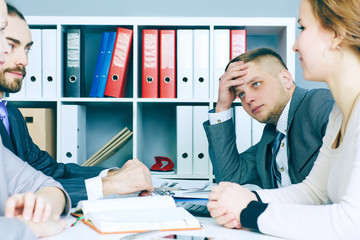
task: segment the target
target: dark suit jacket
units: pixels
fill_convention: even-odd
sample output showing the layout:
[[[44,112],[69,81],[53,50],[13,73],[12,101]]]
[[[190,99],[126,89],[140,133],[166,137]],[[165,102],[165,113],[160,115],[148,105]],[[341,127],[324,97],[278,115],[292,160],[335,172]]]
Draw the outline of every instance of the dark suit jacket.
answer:
[[[56,162],[47,152],[40,150],[36,144],[34,144],[30,136],[24,119],[21,113],[16,106],[9,102],[7,104],[7,109],[9,114],[10,130],[10,137],[7,133],[2,121],[0,121],[0,131],[4,146],[9,149],[21,159],[25,161],[31,166],[47,175],[52,177],[63,185],[64,189],[68,192],[74,207],[81,200],[87,200],[87,194],[84,180],[98,175],[104,169],[99,167],[82,167],[76,164],[69,163],[65,164]]]
[[[241,184],[254,184],[266,189],[272,188],[270,172],[271,152],[271,147],[276,134],[276,126],[272,124],[266,124],[261,140],[256,144],[244,152],[239,154],[236,147],[236,139],[234,125],[232,119],[219,124],[210,125],[208,120],[203,125],[206,132],[209,144],[209,153],[213,165],[215,177],[217,182],[224,181],[229,181]],[[301,182],[309,173],[316,159],[322,144],[322,139],[325,134],[329,115],[333,107],[334,101],[329,90],[325,89],[318,89],[308,90],[296,87],[290,105],[288,120],[288,133],[287,138],[288,162],[290,179],[293,184]]]

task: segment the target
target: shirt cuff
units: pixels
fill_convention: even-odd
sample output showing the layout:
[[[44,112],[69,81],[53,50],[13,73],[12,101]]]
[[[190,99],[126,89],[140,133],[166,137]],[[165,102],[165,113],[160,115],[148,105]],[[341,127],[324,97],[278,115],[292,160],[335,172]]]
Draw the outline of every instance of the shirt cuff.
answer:
[[[214,109],[213,109],[209,111],[209,119],[210,125],[212,125],[224,122],[232,118],[232,108],[229,108],[228,110],[217,113],[216,114]]]
[[[266,209],[268,205],[261,202],[253,201],[251,201],[245,209],[241,212],[240,217],[240,222],[242,226],[243,227],[258,230],[259,232],[259,228],[257,222],[257,221],[259,217]]]
[[[115,167],[111,167],[113,168],[106,169],[100,172],[99,177],[102,177],[100,178],[106,177],[109,171],[112,170],[116,170],[120,168]]]
[[[71,200],[69,195],[68,194],[65,190],[60,188],[60,189],[63,193],[65,198],[65,206],[63,211],[60,217],[65,217],[69,214],[71,207],[72,203],[71,205]]]
[[[103,198],[103,193],[102,180],[100,176],[98,176],[96,177],[90,178],[85,180],[85,184],[88,198],[88,200],[95,200]]]

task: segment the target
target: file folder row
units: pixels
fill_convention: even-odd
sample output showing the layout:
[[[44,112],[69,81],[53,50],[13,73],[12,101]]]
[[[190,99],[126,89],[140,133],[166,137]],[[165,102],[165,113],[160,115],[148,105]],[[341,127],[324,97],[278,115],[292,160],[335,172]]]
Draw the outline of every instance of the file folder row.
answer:
[[[142,98],[176,98],[176,31],[174,30],[143,29],[142,35],[143,33],[142,44]]]
[[[125,97],[126,84],[130,53],[132,41],[133,30],[124,28],[118,27],[116,32],[103,32],[99,50],[92,84],[90,93],[90,97],[104,97],[104,96],[120,98],[121,97]]]
[[[210,45],[209,30],[204,29],[184,30],[168,30],[144,29],[142,37],[142,98],[184,98],[205,99],[209,98],[210,79],[209,64]],[[116,32],[104,32],[102,38],[98,54],[91,90],[90,97],[124,97],[126,86],[130,52],[132,43],[132,30],[118,27]],[[9,95],[13,98],[56,98],[57,77],[56,73],[57,63],[56,48],[57,38],[55,29],[30,29],[34,43],[29,54],[29,63],[26,69],[27,73],[20,92]],[[80,29],[67,29],[65,41],[65,56],[64,97],[80,97],[85,96],[85,85],[83,73],[84,37]],[[223,73],[227,63],[233,58],[246,51],[246,30],[215,29],[214,34],[214,89],[213,96],[217,99],[218,91],[218,80]]]
[[[214,100],[218,98],[219,79],[224,73],[227,65],[229,61],[243,53],[245,53],[247,49],[247,39],[246,41],[247,30],[243,29],[236,30],[222,29],[215,29],[214,32],[214,85],[213,92]]]
[[[143,29],[142,60],[142,98],[209,98],[209,30],[169,30]]]
[[[176,164],[177,174],[192,174],[196,175],[201,174],[210,174],[210,167],[208,151],[208,143],[205,132],[202,125],[204,121],[208,120],[208,114],[209,106],[180,106],[182,105],[176,107],[177,121],[177,166]]]
[[[205,29],[169,30],[144,29],[142,33],[142,98],[170,98],[199,99],[208,99],[210,96],[210,45],[209,30]],[[228,62],[233,58],[246,51],[246,29],[236,30],[222,29],[220,30],[215,30],[214,41],[214,98],[217,98],[218,93],[218,80],[223,73]]]
[[[57,48],[57,36],[56,29],[31,29],[33,44],[28,54],[28,64],[26,68],[27,74],[23,80],[21,90],[16,93],[12,93],[9,95],[10,99],[27,98],[56,98],[57,86]]]

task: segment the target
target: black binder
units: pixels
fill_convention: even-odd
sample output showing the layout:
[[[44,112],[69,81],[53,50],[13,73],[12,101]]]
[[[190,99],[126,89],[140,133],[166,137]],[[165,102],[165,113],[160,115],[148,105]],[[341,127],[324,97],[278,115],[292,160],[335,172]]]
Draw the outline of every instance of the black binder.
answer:
[[[81,29],[67,29],[66,31],[65,42],[66,46],[65,51],[65,68],[64,91],[64,97],[79,97],[83,96],[84,89],[84,85],[83,62],[83,38],[82,34]]]

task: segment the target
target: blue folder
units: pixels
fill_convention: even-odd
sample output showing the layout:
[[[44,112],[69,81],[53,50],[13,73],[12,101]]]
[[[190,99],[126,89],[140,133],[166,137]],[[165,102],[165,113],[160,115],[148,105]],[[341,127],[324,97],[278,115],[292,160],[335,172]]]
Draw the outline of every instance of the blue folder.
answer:
[[[107,80],[111,62],[113,51],[114,46],[116,38],[116,32],[110,32],[106,48],[105,57],[104,55],[103,63],[101,68],[98,86],[97,90],[95,94],[96,97],[104,97],[104,94],[106,86]]]
[[[90,97],[96,97],[96,93],[98,89],[100,78],[101,71],[102,67],[107,45],[110,33],[108,32],[103,32],[101,42],[97,58],[93,80],[90,93]]]

